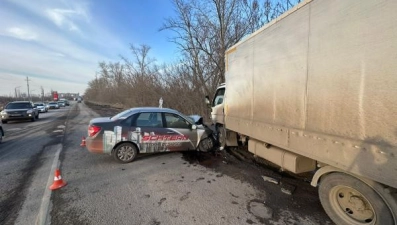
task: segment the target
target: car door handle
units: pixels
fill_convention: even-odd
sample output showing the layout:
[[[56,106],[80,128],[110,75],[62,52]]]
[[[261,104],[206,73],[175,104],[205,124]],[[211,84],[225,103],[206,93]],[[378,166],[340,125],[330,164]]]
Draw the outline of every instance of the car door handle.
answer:
[[[172,134],[176,132],[170,131],[168,131],[167,134]]]

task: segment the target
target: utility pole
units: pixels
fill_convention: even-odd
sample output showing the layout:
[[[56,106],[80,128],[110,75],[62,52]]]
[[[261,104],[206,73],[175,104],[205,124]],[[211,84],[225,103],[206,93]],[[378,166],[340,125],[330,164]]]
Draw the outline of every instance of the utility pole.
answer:
[[[15,96],[16,100],[19,98],[20,94],[20,90],[18,89],[22,86],[19,86],[14,88],[15,90]]]
[[[29,87],[29,80],[28,76],[26,77],[27,85],[28,95],[28,99],[31,100],[30,96]]]
[[[42,86],[41,87],[41,92],[42,102],[44,102],[44,90]]]

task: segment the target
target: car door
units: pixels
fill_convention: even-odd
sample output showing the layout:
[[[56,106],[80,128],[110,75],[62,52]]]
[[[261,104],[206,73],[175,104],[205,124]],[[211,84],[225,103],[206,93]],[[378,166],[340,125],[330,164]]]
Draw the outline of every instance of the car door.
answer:
[[[196,145],[198,136],[196,129],[192,130],[192,124],[181,116],[177,114],[171,113],[164,113],[165,126],[166,128],[166,133],[172,136],[167,140],[168,147],[174,151],[195,150],[197,146]]]
[[[169,151],[166,144],[166,132],[164,129],[161,112],[140,112],[136,117],[132,123],[132,126],[130,132],[130,139],[132,142],[136,143],[139,148],[140,153],[148,153]]]

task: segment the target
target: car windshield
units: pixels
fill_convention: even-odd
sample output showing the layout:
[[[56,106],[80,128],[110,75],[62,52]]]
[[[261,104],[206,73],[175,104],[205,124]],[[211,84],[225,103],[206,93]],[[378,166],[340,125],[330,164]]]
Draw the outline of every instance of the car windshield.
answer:
[[[11,103],[7,105],[6,108],[7,109],[21,109],[28,108],[32,108],[32,107],[30,103]]]
[[[52,102],[50,102],[49,105],[56,105],[58,103]]]
[[[38,106],[44,106],[44,104],[40,103],[36,103],[33,105]]]
[[[114,121],[115,120],[117,120],[123,117],[129,116],[127,115],[130,114],[131,110],[132,109],[128,109],[128,110],[123,111],[112,117],[110,119]]]

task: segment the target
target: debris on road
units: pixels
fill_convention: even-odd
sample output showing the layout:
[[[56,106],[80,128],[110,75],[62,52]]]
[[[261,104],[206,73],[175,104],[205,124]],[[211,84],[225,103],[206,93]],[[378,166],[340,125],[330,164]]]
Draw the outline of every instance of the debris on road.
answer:
[[[281,191],[286,194],[288,195],[292,195],[296,188],[296,186],[294,185],[282,182],[281,183]]]
[[[279,184],[279,180],[278,179],[266,176],[262,176],[262,177],[264,180],[265,181],[270,182],[275,184]]]

